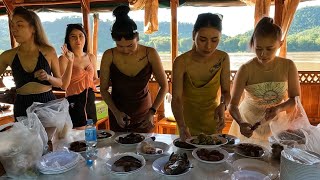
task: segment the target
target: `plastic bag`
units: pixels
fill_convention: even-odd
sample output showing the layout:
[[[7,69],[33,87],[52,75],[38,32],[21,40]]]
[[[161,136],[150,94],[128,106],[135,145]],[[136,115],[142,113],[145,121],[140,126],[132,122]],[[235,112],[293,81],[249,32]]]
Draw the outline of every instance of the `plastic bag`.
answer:
[[[25,179],[37,176],[35,175],[34,168],[36,163],[41,157],[47,145],[47,135],[41,123],[35,114],[31,115],[30,113],[30,118],[22,117],[18,118],[19,122],[11,123],[0,126],[0,131],[6,128],[10,128],[0,133],[0,160],[5,170],[8,177]]]
[[[273,136],[269,139],[271,143],[278,143],[282,145],[286,148],[290,147],[290,148],[294,147],[299,148],[304,150],[308,150],[313,152],[320,153],[320,126],[312,126],[309,121],[307,116],[304,110],[299,97],[295,97],[296,105],[295,109],[286,116],[282,116],[275,121],[270,121],[270,126]]]
[[[67,133],[71,130],[73,126],[70,115],[69,114],[69,103],[66,98],[62,98],[43,103],[35,102],[25,111],[27,111],[27,115],[34,113],[36,114],[43,125],[45,127],[55,127],[57,128],[58,138],[62,138],[66,137]]]
[[[172,111],[171,107],[172,95],[169,93],[168,92],[165,96],[164,105],[164,110],[165,116],[168,120],[175,121],[175,118]]]

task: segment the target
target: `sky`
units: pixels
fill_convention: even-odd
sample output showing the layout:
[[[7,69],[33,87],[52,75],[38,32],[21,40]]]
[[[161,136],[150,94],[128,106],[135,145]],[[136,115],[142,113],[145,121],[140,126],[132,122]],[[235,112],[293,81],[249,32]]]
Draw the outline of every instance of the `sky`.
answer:
[[[249,30],[253,29],[254,6],[228,7],[199,7],[183,6],[178,8],[178,21],[181,22],[194,23],[196,19],[198,14],[203,13],[210,12],[215,13],[219,13],[223,15],[223,28],[222,33],[229,36],[233,36],[247,32]],[[51,13],[41,13],[37,13],[42,21],[53,21],[58,18],[61,18],[65,16],[81,16],[81,13],[54,13],[54,15]],[[169,8],[160,8],[158,12],[158,18],[159,22],[170,22],[170,16],[171,16]],[[132,11],[128,14],[133,20],[138,21],[143,21],[144,17],[144,10],[138,11]],[[315,0],[313,1],[301,2],[298,8],[309,6],[320,6],[320,0]],[[102,20],[115,20],[111,12],[107,13],[99,13],[99,18]],[[273,17],[274,11],[274,6],[272,6],[270,10],[270,16]]]

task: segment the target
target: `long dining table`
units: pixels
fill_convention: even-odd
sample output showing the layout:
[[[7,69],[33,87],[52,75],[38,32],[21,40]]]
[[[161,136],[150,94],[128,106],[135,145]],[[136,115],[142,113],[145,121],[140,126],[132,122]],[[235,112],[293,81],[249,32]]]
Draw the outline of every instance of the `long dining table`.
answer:
[[[163,179],[204,180],[213,180],[217,179],[225,180],[232,179],[232,174],[235,170],[232,164],[236,159],[245,158],[233,153],[229,153],[229,158],[225,162],[218,164],[209,164],[197,161],[192,155],[192,151],[183,150],[174,146],[173,142],[179,135],[167,134],[156,134],[154,133],[142,134],[146,137],[155,137],[156,141],[160,141],[168,144],[170,147],[167,153],[169,155],[173,152],[186,153],[192,165],[192,167],[188,173],[180,176],[170,177],[159,174],[153,170],[152,166],[153,160],[146,160],[146,165],[139,171],[133,174],[127,175],[116,175],[109,172],[106,168],[106,161],[115,155],[128,152],[137,153],[136,146],[130,147],[124,146],[115,142],[114,138],[124,133],[116,133],[113,137],[107,140],[97,143],[98,150],[97,157],[92,166],[87,166],[85,159],[85,152],[81,153],[84,158],[81,159],[76,167],[62,174],[48,175],[42,174],[40,173],[37,179],[46,180],[59,180],[63,179],[68,180],[88,180],[113,179],[118,180],[122,179],[129,180],[154,180]],[[60,140],[54,143],[54,150],[68,149],[67,148],[71,141],[84,140],[84,130],[72,130],[71,134],[68,138]],[[270,164],[279,170],[279,162],[271,160],[270,153],[267,153],[261,160]],[[279,175],[275,178],[278,179]]]

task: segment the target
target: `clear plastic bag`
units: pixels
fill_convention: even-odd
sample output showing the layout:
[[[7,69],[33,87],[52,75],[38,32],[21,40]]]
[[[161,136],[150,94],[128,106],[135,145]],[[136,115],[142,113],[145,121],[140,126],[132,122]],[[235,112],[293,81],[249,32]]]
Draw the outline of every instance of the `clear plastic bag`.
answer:
[[[320,126],[312,126],[309,121],[307,116],[304,110],[299,97],[296,97],[296,106],[294,110],[286,115],[287,116],[282,116],[275,121],[270,121],[270,126],[273,136],[269,139],[271,143],[278,143],[284,146],[284,148],[293,147],[299,148],[304,150],[308,150],[313,152],[320,153]]]
[[[58,99],[44,103],[35,102],[28,108],[27,109],[27,115],[34,113],[36,114],[43,125],[45,127],[56,127],[57,129],[58,134],[59,138],[63,138],[66,137],[67,133],[71,130],[73,126],[70,115],[69,114],[69,102],[64,98],[60,98],[62,99]]]
[[[165,116],[168,120],[175,121],[175,118],[172,111],[171,107],[172,95],[169,93],[168,92],[165,96],[164,105],[164,110]]]
[[[23,117],[19,117],[18,120],[19,122],[12,123],[0,126],[0,130],[7,128],[10,128],[0,133],[0,160],[5,170],[8,177],[17,178],[21,178],[23,179],[37,176],[34,170],[34,167],[36,163],[41,157],[47,146],[47,135],[41,123],[35,114],[30,114],[30,118]]]

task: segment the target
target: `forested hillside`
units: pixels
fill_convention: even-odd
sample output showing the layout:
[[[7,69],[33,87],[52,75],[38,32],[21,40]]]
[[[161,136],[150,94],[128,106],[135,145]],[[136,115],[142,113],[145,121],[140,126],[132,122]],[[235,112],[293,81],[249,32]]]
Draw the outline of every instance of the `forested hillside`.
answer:
[[[288,52],[320,51],[320,6],[316,6],[314,7],[308,7],[300,9],[297,11],[289,32],[288,41]],[[145,35],[143,32],[143,22],[137,22],[138,30],[140,33],[140,42],[149,46],[155,47],[160,52],[170,52],[170,22],[159,22],[159,31],[151,35]],[[77,17],[66,17],[64,18],[55,20],[54,22],[44,22],[43,24],[48,37],[53,46],[57,49],[58,53],[60,52],[60,48],[63,43],[66,25],[70,23],[81,23],[81,18]],[[228,52],[244,52],[249,51],[248,44],[252,31],[232,37],[224,35],[223,36],[220,43],[219,48]],[[111,38],[110,33],[110,27],[112,23],[110,20],[100,19],[99,30],[98,50],[100,54],[105,50],[114,46],[114,43]],[[190,49],[192,44],[192,32],[193,24],[187,23],[178,23],[179,36],[179,51],[184,52]],[[8,30],[8,23],[4,20],[0,20],[0,51],[10,48],[10,42]]]

